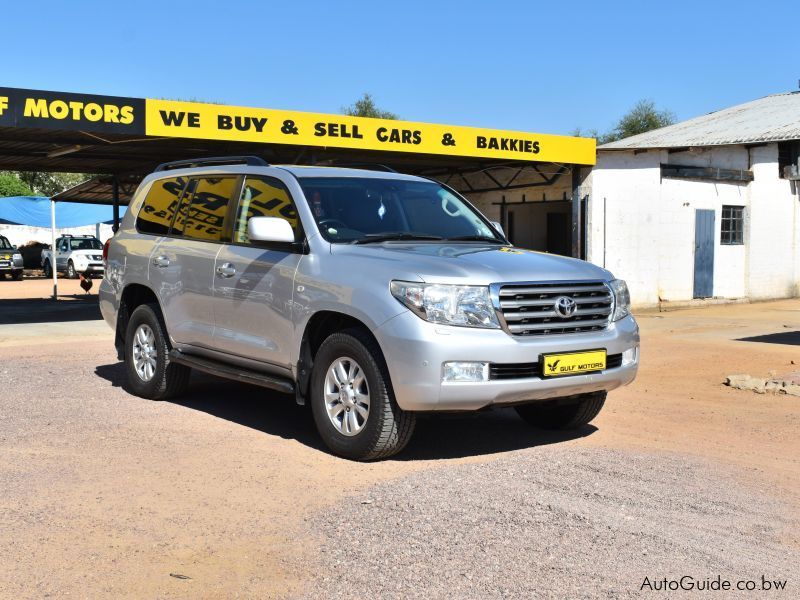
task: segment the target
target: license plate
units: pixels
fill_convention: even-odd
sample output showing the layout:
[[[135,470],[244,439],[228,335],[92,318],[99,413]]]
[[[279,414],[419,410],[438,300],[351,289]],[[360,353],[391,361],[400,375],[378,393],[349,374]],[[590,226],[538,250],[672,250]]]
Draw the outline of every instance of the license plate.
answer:
[[[571,353],[547,354],[542,356],[543,372],[544,377],[554,377],[580,374],[592,372],[601,371],[606,368],[606,350],[598,350],[586,351]]]

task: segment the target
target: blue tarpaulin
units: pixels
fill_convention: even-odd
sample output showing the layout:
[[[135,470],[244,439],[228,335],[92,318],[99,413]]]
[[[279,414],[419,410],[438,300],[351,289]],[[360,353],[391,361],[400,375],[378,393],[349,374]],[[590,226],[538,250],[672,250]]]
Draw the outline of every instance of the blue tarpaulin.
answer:
[[[23,196],[0,198],[0,224],[14,224],[49,228],[51,224],[50,201],[49,197]],[[99,223],[109,223],[113,221],[113,207],[108,205],[85,204],[66,202],[57,202],[56,207],[56,227],[61,228],[67,228],[84,226]],[[120,219],[124,213],[126,207],[120,206]]]

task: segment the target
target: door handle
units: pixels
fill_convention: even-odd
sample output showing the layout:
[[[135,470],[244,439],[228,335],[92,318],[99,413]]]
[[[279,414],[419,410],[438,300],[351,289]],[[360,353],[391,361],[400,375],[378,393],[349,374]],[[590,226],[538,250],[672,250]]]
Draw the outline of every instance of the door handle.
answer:
[[[234,276],[236,272],[235,267],[230,263],[225,263],[219,266],[218,266],[216,270],[218,274],[222,277],[229,278]]]
[[[157,267],[162,268],[166,267],[170,265],[170,260],[165,256],[159,256],[152,259],[152,264]]]

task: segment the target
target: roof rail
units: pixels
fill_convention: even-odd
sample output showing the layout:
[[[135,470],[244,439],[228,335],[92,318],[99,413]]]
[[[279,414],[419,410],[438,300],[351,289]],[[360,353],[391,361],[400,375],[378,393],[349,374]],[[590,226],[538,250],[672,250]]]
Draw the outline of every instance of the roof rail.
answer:
[[[366,170],[381,171],[395,173],[399,173],[393,168],[384,164],[364,162],[355,162],[332,160],[328,162],[330,166],[345,168],[349,168]]]
[[[243,164],[249,166],[270,166],[265,160],[256,156],[248,156],[233,156],[205,157],[166,162],[157,166],[154,172],[158,172],[177,169],[198,167],[205,166],[215,166]]]

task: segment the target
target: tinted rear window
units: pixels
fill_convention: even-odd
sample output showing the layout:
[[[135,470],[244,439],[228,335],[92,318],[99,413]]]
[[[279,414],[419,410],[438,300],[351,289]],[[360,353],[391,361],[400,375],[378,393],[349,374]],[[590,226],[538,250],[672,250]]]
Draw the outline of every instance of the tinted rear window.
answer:
[[[188,211],[182,208],[181,212],[176,221],[173,234],[204,241],[220,241],[229,204],[234,194],[238,179],[234,177],[200,177],[193,180],[193,193],[191,203],[183,202],[184,206],[188,206]]]
[[[136,220],[136,227],[139,232],[156,235],[164,235],[168,233],[180,200],[187,178],[177,177],[155,181],[150,189]]]

